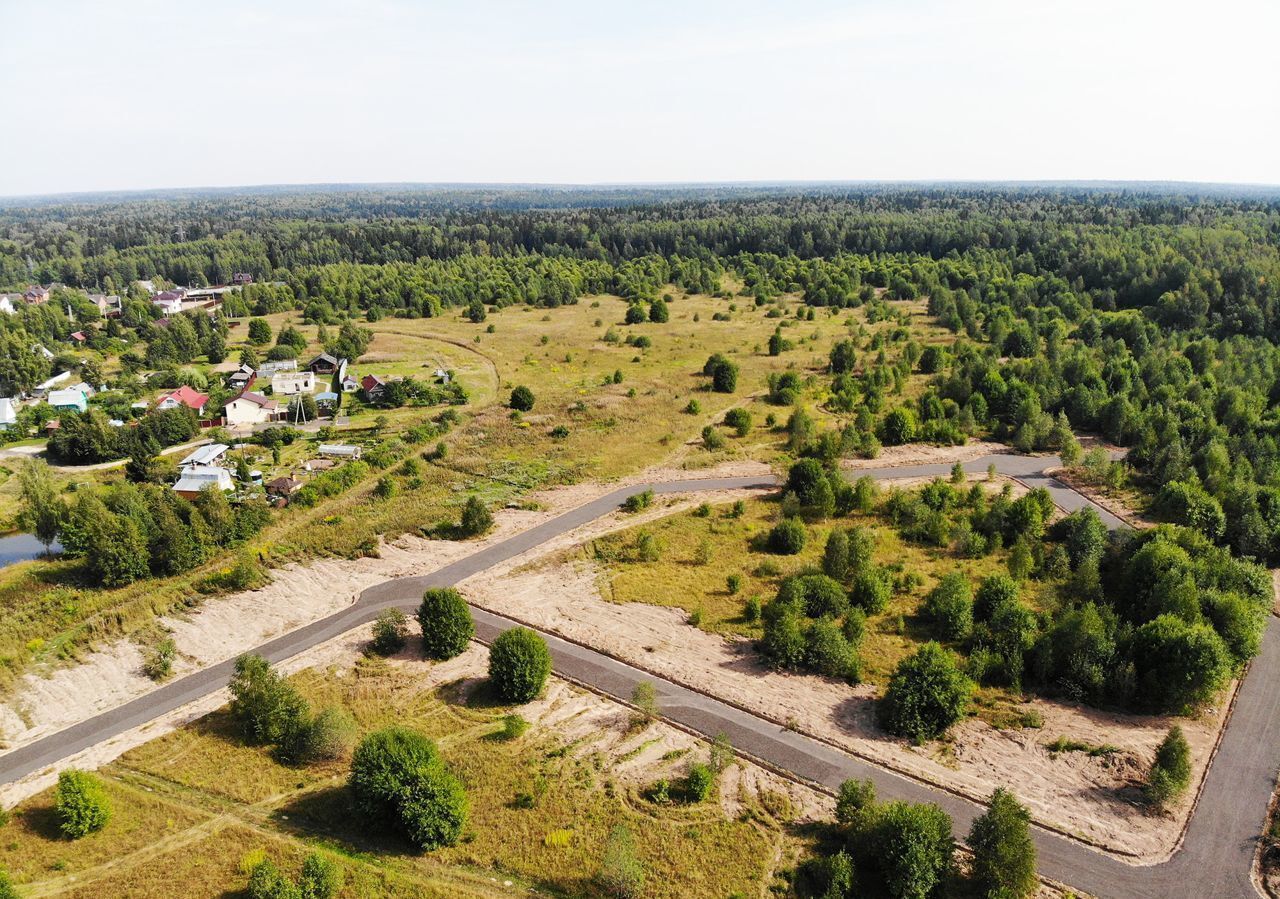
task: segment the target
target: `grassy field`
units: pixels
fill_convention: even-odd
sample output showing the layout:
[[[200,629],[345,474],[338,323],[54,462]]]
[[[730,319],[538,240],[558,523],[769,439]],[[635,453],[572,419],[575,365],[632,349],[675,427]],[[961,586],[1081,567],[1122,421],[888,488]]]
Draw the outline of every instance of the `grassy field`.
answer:
[[[609,479],[661,464],[694,469],[736,458],[775,460],[782,449],[781,435],[761,425],[771,412],[784,422],[789,410],[762,402],[767,374],[793,368],[808,382],[807,401],[819,423],[837,420],[820,409],[830,345],[852,333],[872,334],[903,327],[893,320],[866,325],[864,311],[817,310],[814,322],[796,319],[794,297],[781,304],[785,316],[769,319],[767,306],[674,291],[669,322],[623,325],[626,303],[617,297],[587,297],[575,305],[548,310],[512,306],[490,314],[485,324],[474,324],[454,310],[436,319],[386,319],[368,325],[374,335],[366,357],[352,367],[356,374],[423,376],[439,366],[453,368],[472,398],[446,439],[447,457],[434,462],[418,461],[416,473],[393,469],[398,491],[390,500],[372,500],[375,471],[361,485],[310,510],[287,509],[243,551],[270,564],[319,556],[349,557],[369,552],[380,535],[388,539],[454,520],[467,495],[477,494],[492,507],[517,500],[529,490],[591,478]],[[32,663],[73,657],[98,640],[139,633],[160,616],[202,601],[197,583],[229,565],[226,554],[190,573],[106,591],[83,581],[74,562],[34,560],[0,571],[0,691]],[[330,438],[376,445],[440,414],[441,408],[408,407],[382,412],[349,401],[342,410],[351,420]],[[725,447],[713,452],[702,447],[701,430],[733,406],[750,408],[758,424],[745,438],[728,437]],[[742,368],[736,394],[710,393],[700,368],[712,352],[725,353]],[[277,465],[265,451],[248,451],[267,478],[295,471],[314,454],[314,435],[285,448]],[[516,384],[529,385],[538,399],[532,411],[516,417],[504,405]],[[300,360],[319,350],[316,326],[298,324],[296,312],[268,316],[274,333],[289,321],[312,342]],[[944,339],[915,303],[899,305],[925,339]],[[116,470],[58,475],[69,495],[74,482],[98,482],[122,477]],[[0,481],[0,518],[15,512],[16,477]],[[777,356],[767,355],[768,338],[779,325],[794,348]],[[248,328],[232,329],[230,359],[236,358]],[[649,337],[648,349],[625,345],[628,334]],[[907,381],[906,393],[916,391],[926,378],[918,374]],[[433,450],[435,440],[408,453],[413,456]],[[685,412],[692,398],[701,408],[695,415]],[[886,352],[892,359],[902,345],[892,343]]]
[[[777,863],[795,853],[797,839],[763,807],[747,809],[731,820],[714,799],[695,806],[657,806],[642,798],[636,784],[614,777],[614,761],[595,749],[590,734],[567,741],[554,730],[537,727],[511,742],[494,738],[506,709],[489,703],[483,685],[468,681],[423,690],[418,665],[363,661],[343,677],[308,670],[293,680],[313,702],[346,706],[363,732],[394,723],[419,729],[439,742],[443,756],[467,785],[472,811],[463,839],[457,846],[422,856],[391,835],[371,832],[351,815],[344,760],[301,769],[281,765],[263,748],[243,745],[225,710],[135,749],[102,770],[113,807],[113,819],[103,831],[72,843],[58,836],[49,792],[23,804],[0,831],[0,863],[30,895],[168,897],[180,881],[183,896],[236,896],[246,883],[243,860],[258,850],[294,871],[307,851],[319,846],[335,855],[348,875],[342,896],[491,896],[529,889],[549,895],[590,895],[608,832],[619,822],[631,828],[648,874],[645,897],[761,895],[773,880]],[[519,808],[514,797],[529,790],[539,795],[534,808]]]

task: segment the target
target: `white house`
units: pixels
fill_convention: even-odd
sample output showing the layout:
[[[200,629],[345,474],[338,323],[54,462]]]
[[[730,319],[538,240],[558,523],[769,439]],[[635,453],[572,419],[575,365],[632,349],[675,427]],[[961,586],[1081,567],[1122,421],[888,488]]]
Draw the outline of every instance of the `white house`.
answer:
[[[6,429],[15,426],[17,422],[17,406],[13,398],[0,397],[0,428]]]
[[[245,392],[226,404],[225,415],[228,426],[246,426],[276,420],[279,404],[276,400],[251,392]]]
[[[273,375],[272,380],[273,394],[287,396],[313,392],[316,384],[316,378],[315,373],[309,370],[288,372],[280,372]]]
[[[234,484],[229,471],[224,468],[213,466],[192,466],[183,469],[180,478],[173,486],[173,490],[185,499],[193,499],[197,497],[201,490],[211,487],[225,492],[234,490]]]
[[[16,310],[14,304],[14,300],[21,300],[21,294],[0,294],[0,312],[11,315],[15,314]]]
[[[82,390],[75,388],[49,391],[47,402],[53,407],[64,410],[74,410],[84,413],[87,409],[87,396]]]

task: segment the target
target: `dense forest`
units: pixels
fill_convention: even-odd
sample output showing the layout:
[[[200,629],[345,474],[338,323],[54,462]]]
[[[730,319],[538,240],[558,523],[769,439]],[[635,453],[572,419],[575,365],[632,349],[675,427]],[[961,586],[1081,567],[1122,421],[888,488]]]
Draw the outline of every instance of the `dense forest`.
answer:
[[[179,284],[226,283],[234,272],[250,272],[257,282],[232,302],[239,315],[298,309],[307,321],[334,325],[387,316],[430,316],[461,306],[481,321],[485,306],[566,304],[602,292],[651,303],[670,285],[711,294],[739,293],[762,305],[793,294],[814,312],[877,303],[891,316],[893,300],[927,298],[931,314],[958,336],[951,351],[913,348],[890,367],[882,354],[858,361],[852,349],[834,356],[827,408],[848,418],[847,444],[810,450],[874,452],[879,442],[952,441],[983,432],[1026,449],[1058,449],[1074,431],[1092,431],[1131,449],[1129,461],[1150,478],[1158,513],[1240,553],[1269,563],[1280,559],[1280,420],[1273,410],[1280,384],[1280,197],[1260,192],[1115,187],[873,187],[610,190],[366,188],[126,196],[0,207],[0,287],[19,290],[32,281],[126,294],[125,315],[95,338],[151,337],[149,365],[176,364],[222,343],[218,327],[187,335],[185,325],[159,335],[134,279],[156,277]],[[8,387],[27,387],[50,369],[29,338],[55,345],[92,314],[65,292],[62,301],[0,317],[1,377]],[[909,405],[895,398],[906,365],[932,375],[932,388]],[[786,399],[789,388],[772,384],[770,396]]]

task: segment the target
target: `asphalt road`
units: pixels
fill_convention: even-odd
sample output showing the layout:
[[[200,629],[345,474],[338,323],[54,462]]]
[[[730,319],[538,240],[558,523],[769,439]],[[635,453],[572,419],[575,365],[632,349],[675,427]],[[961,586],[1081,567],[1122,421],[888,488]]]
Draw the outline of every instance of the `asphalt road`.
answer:
[[[1280,741],[1280,692],[1274,684],[1280,670],[1280,630],[1272,623],[1264,637],[1262,650],[1240,689],[1232,715],[1181,848],[1168,862],[1150,866],[1132,866],[1051,831],[1035,828],[1042,874],[1100,897],[1243,897],[1257,894],[1251,880],[1252,861],[1276,778]],[[832,789],[849,777],[872,779],[881,797],[938,803],[953,817],[960,836],[983,807],[862,760],[695,691],[661,679],[578,644],[546,634],[557,673],[608,695],[627,700],[639,681],[655,683],[664,717],[710,738],[724,732],[737,749],[768,764]],[[452,585],[614,510],[629,496],[646,488],[642,485],[616,491],[426,575],[384,582],[367,589],[351,607],[259,646],[256,651],[275,663],[368,622],[387,607],[414,608],[427,587]],[[192,674],[119,707],[0,756],[0,782],[10,782],[223,688],[231,675],[231,660]],[[983,472],[993,463],[1000,473],[1049,490],[1056,504],[1070,511],[1093,503],[1042,472],[1058,464],[1057,458],[995,455],[965,463],[966,471]],[[776,486],[773,477],[686,480],[649,485],[656,493]],[[879,478],[948,475],[948,463],[865,469],[856,473]],[[514,622],[474,607],[478,638],[488,641]],[[1094,506],[1110,528],[1124,526],[1114,515]]]

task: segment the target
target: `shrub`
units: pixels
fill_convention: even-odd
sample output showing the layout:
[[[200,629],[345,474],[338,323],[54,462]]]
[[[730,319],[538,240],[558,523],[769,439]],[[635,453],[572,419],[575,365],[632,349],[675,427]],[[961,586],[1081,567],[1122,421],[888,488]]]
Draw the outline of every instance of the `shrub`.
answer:
[[[475,631],[474,624],[470,610],[462,596],[454,588],[433,588],[425,592],[417,616],[422,631],[423,651],[427,658],[442,660],[453,658],[465,650]]]
[[[489,670],[490,679],[498,695],[508,702],[521,703],[530,701],[538,696],[544,687],[551,670],[551,656],[544,639],[533,631],[520,626],[503,632],[494,641],[490,649]]]
[[[652,505],[654,498],[654,494],[652,490],[647,490],[628,496],[622,505],[623,510],[629,513],[637,513],[647,508]]]
[[[375,621],[370,646],[375,653],[382,655],[392,655],[404,648],[408,638],[408,619],[404,612],[398,609],[388,609],[380,613]]]
[[[1030,814],[1010,792],[998,787],[993,794],[987,811],[973,822],[967,842],[973,854],[971,875],[980,895],[992,899],[1024,899],[1034,893],[1038,886],[1036,871],[1036,848],[1029,831]]]
[[[918,434],[918,426],[915,414],[909,409],[902,406],[889,412],[882,421],[879,435],[884,444],[891,446],[909,443],[916,439]]]
[[[822,566],[824,574],[841,582],[847,575],[849,570],[849,538],[847,532],[838,528],[831,531],[825,545]]]
[[[639,719],[639,723],[648,723],[658,717],[659,711],[656,690],[653,684],[648,681],[641,681],[634,687],[631,698],[631,703],[636,709]]]
[[[597,875],[597,881],[606,894],[617,899],[636,899],[643,893],[645,878],[644,868],[637,855],[633,835],[625,825],[614,825],[607,840],[600,870]]]
[[[71,839],[77,839],[102,829],[110,820],[110,805],[100,780],[91,773],[75,769],[67,769],[60,773],[56,788],[55,809],[61,833]]]
[[[332,899],[341,888],[344,879],[342,869],[333,859],[328,856],[312,852],[304,859],[299,883],[302,899]]]
[[[489,531],[493,525],[493,517],[485,505],[476,496],[472,496],[467,499],[462,511],[458,530],[462,536],[467,537],[479,536]]]
[[[769,533],[767,539],[768,548],[774,553],[786,555],[794,555],[799,553],[803,550],[807,540],[807,534],[803,523],[797,518],[792,517],[783,520],[773,527]]]
[[[528,721],[518,714],[512,713],[504,716],[502,720],[503,724],[502,730],[499,732],[502,740],[509,741],[519,738],[526,732],[530,726]]]
[[[246,738],[255,743],[278,744],[292,740],[307,723],[308,709],[305,701],[292,686],[283,680],[261,656],[248,654],[238,657],[229,686],[231,694],[230,713],[239,723]]]
[[[799,612],[791,605],[784,605],[775,613],[770,611],[776,606],[772,603],[766,611],[763,636],[760,645],[761,651],[772,666],[779,669],[797,669],[804,663],[807,646]]]
[[[715,354],[709,358],[704,366],[703,373],[712,379],[712,388],[715,392],[724,393],[735,393],[739,369],[736,365],[720,354]]]
[[[805,634],[805,664],[814,671],[828,677],[843,679],[855,684],[860,676],[860,664],[856,651],[846,638],[839,627],[831,619],[821,619],[811,624]]]
[[[973,620],[984,622],[989,621],[997,608],[1005,603],[1017,601],[1019,594],[1018,584],[1008,575],[993,575],[986,578],[981,582],[974,598],[973,609]]]
[[[711,425],[707,425],[702,430],[701,434],[703,442],[704,448],[710,451],[718,450],[723,448],[725,444],[724,438],[718,429]]]
[[[969,635],[973,621],[973,607],[969,582],[963,573],[957,571],[945,575],[934,589],[926,595],[921,612],[930,621],[941,638],[954,641],[962,640]]]
[[[850,602],[869,615],[882,612],[887,605],[891,593],[892,587],[888,573],[877,567],[867,566],[855,577],[850,593]]]
[[[1208,624],[1189,624],[1178,616],[1165,614],[1141,626],[1134,634],[1129,653],[1134,666],[1138,700],[1145,707],[1155,711],[1180,712],[1212,698],[1229,679],[1233,667],[1230,653],[1221,637]]]
[[[957,667],[953,656],[936,643],[930,642],[921,647],[915,654],[902,660],[894,674],[879,707],[880,722],[890,733],[911,739],[918,743],[941,736],[952,725],[962,718],[967,710],[973,686]]]
[[[514,388],[511,393],[509,401],[509,406],[511,409],[523,412],[531,411],[534,407],[536,401],[533,392],[526,386],[521,385]]]
[[[172,638],[164,638],[149,650],[143,666],[144,672],[152,681],[163,681],[171,675],[173,665],[177,652],[176,645]]]
[[[743,608],[743,620],[747,623],[754,623],[759,620],[761,613],[761,605],[759,597],[751,596],[745,602]]]
[[[682,791],[687,802],[696,803],[706,800],[710,795],[716,781],[716,773],[710,766],[704,763],[696,762],[691,764],[684,779]]]
[[[750,432],[753,422],[752,415],[748,410],[741,408],[734,408],[727,411],[724,418],[724,425],[734,430],[735,436],[744,437]]]
[[[253,867],[249,880],[247,893],[251,899],[300,899],[300,892],[296,887],[277,867],[271,860],[263,859]]]
[[[14,887],[8,874],[4,869],[0,869],[0,899],[20,899],[19,895]]]
[[[468,811],[467,797],[460,783],[445,767],[434,744],[421,734],[400,727],[390,727],[370,734],[362,740],[353,756],[350,783],[358,811],[373,822],[395,828],[423,850],[455,843],[461,833]]]
[[[875,874],[889,896],[905,899],[924,899],[938,894],[940,887],[952,871],[954,848],[951,818],[935,805],[890,802],[876,809],[856,846],[863,857],[861,861]]]
[[[742,575],[736,574],[731,574],[726,577],[726,589],[729,595],[736,595],[740,592],[742,584]]]
[[[1149,802],[1159,807],[1167,806],[1178,799],[1189,787],[1191,779],[1191,767],[1190,748],[1179,726],[1174,725],[1170,730],[1158,748],[1144,788],[1144,794]]]
[[[323,709],[299,731],[295,746],[285,748],[288,756],[297,762],[304,763],[335,760],[344,757],[354,742],[357,731],[356,723],[350,713],[340,706],[330,706]]]

